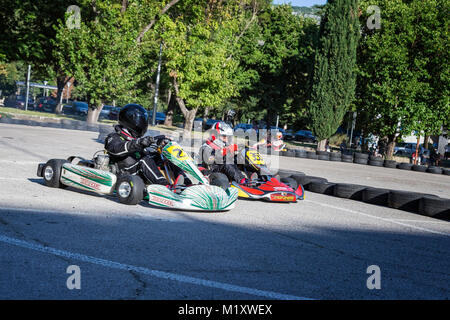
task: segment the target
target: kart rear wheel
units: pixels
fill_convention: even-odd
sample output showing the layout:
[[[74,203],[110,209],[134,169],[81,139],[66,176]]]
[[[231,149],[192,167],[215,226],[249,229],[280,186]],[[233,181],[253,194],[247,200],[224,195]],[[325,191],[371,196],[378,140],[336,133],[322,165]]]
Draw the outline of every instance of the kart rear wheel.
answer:
[[[216,173],[212,173],[209,177],[210,184],[216,186],[220,187],[225,190],[229,189],[230,183],[226,175],[222,173],[214,172]]]
[[[296,180],[290,177],[284,177],[286,178],[281,178],[281,182],[287,185],[295,191],[298,187],[298,184]]]
[[[63,164],[68,162],[67,160],[61,159],[51,159],[43,166],[42,171],[42,176],[44,179],[45,184],[49,187],[58,188],[65,188],[66,186],[60,182],[62,168]]]
[[[139,203],[139,202],[143,200],[144,196],[145,185],[143,181],[139,176],[135,175],[123,175],[118,178],[116,184],[116,191],[119,201],[124,204],[131,205],[135,205]]]

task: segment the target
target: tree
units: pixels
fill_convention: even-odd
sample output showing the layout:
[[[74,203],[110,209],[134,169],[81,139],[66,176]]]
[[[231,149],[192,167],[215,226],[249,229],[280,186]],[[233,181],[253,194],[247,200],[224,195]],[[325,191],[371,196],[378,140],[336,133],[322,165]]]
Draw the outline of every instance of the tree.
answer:
[[[357,12],[356,0],[330,0],[325,7],[325,12],[320,24],[319,41],[315,57],[315,64],[312,79],[311,99],[309,113],[311,121],[311,129],[319,141],[318,150],[324,150],[327,139],[333,135],[340,125],[354,98],[356,82],[356,50],[358,41],[359,27]]]
[[[443,125],[447,125],[450,117],[449,98],[449,51],[448,20],[445,13],[449,8],[449,2],[444,0],[422,1],[417,0],[411,1],[393,0],[365,1],[361,2],[361,21],[365,21],[369,15],[366,11],[369,5],[378,5],[381,11],[381,29],[370,29],[364,24],[361,41],[358,50],[358,75],[357,98],[358,120],[363,122],[365,130],[387,140],[386,158],[392,157],[396,141],[403,135],[410,135],[414,130],[419,135],[439,134]]]
[[[140,64],[140,50],[136,43],[137,30],[132,23],[132,10],[124,13],[121,5],[116,2],[106,0],[96,2],[91,15],[81,21],[80,28],[68,28],[65,23],[60,22],[55,43],[59,65],[66,75],[75,77],[77,83],[76,90],[77,94],[86,97],[90,106],[86,122],[96,122],[104,104],[115,99],[130,99],[133,95],[135,84],[140,79],[136,71]]]
[[[198,110],[208,108],[214,109],[219,107],[230,97],[237,94],[237,90],[231,78],[237,66],[236,60],[230,58],[233,36],[237,31],[237,21],[233,18],[233,14],[237,8],[237,1],[231,1],[226,3],[211,1],[194,1],[177,5],[177,11],[173,10],[171,18],[166,15],[160,19],[160,24],[156,30],[161,32],[164,45],[165,68],[171,78],[176,100],[185,119],[185,124],[184,128],[186,133],[192,131],[193,121]]]
[[[26,64],[32,65],[32,74],[35,78],[48,79],[56,78],[58,100],[68,80],[66,76],[59,67],[54,56],[54,50],[53,41],[56,35],[56,31],[53,26],[57,24],[58,19],[62,19],[68,6],[67,1],[61,0],[44,0],[40,1],[22,0],[0,0],[0,29],[3,30],[0,34],[0,52],[4,53],[7,61],[11,62],[18,61],[22,61]],[[24,80],[25,73],[21,79]]]

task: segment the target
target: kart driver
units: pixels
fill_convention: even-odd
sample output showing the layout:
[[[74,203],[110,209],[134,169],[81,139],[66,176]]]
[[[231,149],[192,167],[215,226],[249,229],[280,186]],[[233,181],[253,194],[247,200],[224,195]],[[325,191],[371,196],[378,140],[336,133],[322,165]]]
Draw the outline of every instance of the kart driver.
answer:
[[[168,185],[169,183],[160,171],[155,161],[159,155],[157,152],[150,153],[144,149],[156,142],[160,146],[166,138],[164,135],[154,137],[148,136],[144,136],[148,128],[148,113],[140,104],[126,104],[120,111],[118,116],[119,124],[114,127],[115,132],[109,134],[105,141],[105,147],[112,161],[118,165],[119,169],[131,174],[135,174],[141,172],[146,183]]]
[[[229,180],[238,182],[242,184],[245,183],[246,179],[235,163],[226,163],[225,158],[227,154],[234,154],[238,149],[236,144],[230,144],[229,138],[233,136],[233,130],[229,125],[223,122],[217,122],[213,127],[213,132],[211,136],[201,147],[199,153],[201,157],[203,164],[209,167],[212,172],[220,172],[226,175]],[[222,158],[220,162],[216,160]]]

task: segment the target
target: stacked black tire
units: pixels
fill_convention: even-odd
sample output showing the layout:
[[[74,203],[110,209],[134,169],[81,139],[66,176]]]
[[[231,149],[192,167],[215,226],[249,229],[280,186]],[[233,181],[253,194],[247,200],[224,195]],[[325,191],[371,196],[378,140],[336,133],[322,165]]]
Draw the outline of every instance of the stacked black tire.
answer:
[[[354,163],[359,164],[368,164],[369,159],[369,155],[368,154],[360,153],[354,153]]]
[[[365,203],[377,205],[410,212],[450,221],[450,199],[445,199],[434,195],[414,192],[371,187],[355,184],[329,182],[327,179],[315,176],[308,176],[301,172],[294,172],[290,170],[280,170],[282,176],[295,180],[298,185],[302,185],[305,190],[320,194],[329,195],[341,198],[365,202]],[[377,161],[376,159],[371,161]]]

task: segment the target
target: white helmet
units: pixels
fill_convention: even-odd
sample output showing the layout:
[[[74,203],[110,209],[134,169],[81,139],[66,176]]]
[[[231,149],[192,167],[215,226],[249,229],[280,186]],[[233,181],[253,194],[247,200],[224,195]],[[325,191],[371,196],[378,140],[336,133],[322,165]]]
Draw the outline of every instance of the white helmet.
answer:
[[[218,122],[214,124],[213,127],[216,132],[217,136],[233,136],[233,129],[227,124],[223,122]]]

